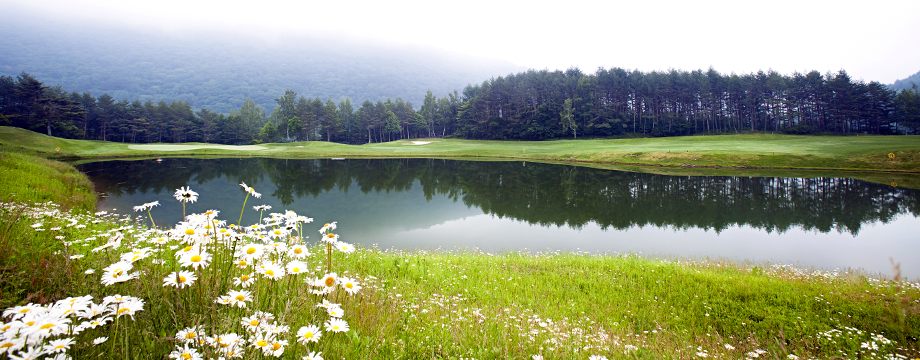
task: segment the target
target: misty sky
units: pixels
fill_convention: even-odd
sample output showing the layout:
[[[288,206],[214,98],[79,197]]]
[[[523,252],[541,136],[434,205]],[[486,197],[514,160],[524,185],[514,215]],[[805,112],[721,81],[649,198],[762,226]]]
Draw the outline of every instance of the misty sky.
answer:
[[[590,74],[600,66],[643,70],[706,69],[711,66],[722,73],[746,73],[772,69],[784,74],[814,70],[823,72],[844,69],[855,79],[890,83],[920,71],[920,1],[736,1],[595,1],[573,0],[550,2],[486,0],[439,1],[325,1],[317,4],[292,1],[201,1],[179,0],[136,1],[94,0],[0,0],[0,8],[52,18],[66,18],[165,31],[172,34],[197,33],[255,34],[269,41],[281,34],[355,38],[377,42],[430,46],[457,52],[503,60],[531,68],[555,70],[576,66]]]

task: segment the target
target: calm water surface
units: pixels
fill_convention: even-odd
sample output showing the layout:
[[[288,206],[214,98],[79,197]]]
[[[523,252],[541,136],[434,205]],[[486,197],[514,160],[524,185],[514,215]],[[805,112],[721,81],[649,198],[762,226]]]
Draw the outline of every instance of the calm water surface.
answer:
[[[418,249],[480,249],[489,253],[508,250],[631,253],[663,257],[724,258],[786,264],[828,270],[854,268],[891,275],[890,256],[901,262],[904,274],[912,279],[920,278],[920,191],[842,178],[778,178],[669,176],[518,162],[477,162],[427,159],[295,160],[273,159],[164,159],[162,164],[152,160],[96,162],[79,166],[106,196],[99,204],[100,210],[129,214],[133,206],[157,200],[163,205],[151,211],[156,221],[171,225],[181,220],[181,205],[170,196],[178,187],[187,186],[200,193],[199,202],[188,205],[188,212],[221,211],[220,218],[236,223],[246,195],[238,184],[244,181],[263,194],[261,199],[249,198],[242,224],[257,222],[259,215],[251,206],[267,204],[277,213],[287,209],[315,219],[316,230],[325,222],[337,221],[343,241],[383,248]]]

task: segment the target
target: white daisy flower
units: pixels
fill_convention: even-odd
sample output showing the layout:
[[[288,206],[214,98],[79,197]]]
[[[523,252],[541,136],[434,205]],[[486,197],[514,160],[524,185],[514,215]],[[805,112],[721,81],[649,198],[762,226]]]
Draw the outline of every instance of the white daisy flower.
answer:
[[[197,278],[193,272],[182,270],[183,271],[173,272],[166,276],[163,280],[163,286],[170,286],[180,288],[184,288],[193,285]]]
[[[341,319],[335,318],[331,318],[325,323],[325,327],[327,331],[336,332],[347,332],[349,329],[347,322]]]
[[[322,334],[321,333],[319,327],[312,325],[304,326],[299,329],[296,335],[299,342],[301,342],[304,346],[311,342],[318,342]]]
[[[190,187],[180,187],[180,189],[177,189],[175,193],[174,192],[174,197],[179,201],[188,203],[189,202],[193,203],[197,201],[198,197],[198,193],[191,190]]]
[[[255,280],[253,272],[249,274],[244,274],[239,277],[235,277],[233,278],[233,282],[235,286],[240,286],[244,288],[247,288],[253,284]]]
[[[302,273],[307,270],[307,264],[299,260],[295,260],[288,263],[286,267],[288,274],[293,275],[297,275]]]

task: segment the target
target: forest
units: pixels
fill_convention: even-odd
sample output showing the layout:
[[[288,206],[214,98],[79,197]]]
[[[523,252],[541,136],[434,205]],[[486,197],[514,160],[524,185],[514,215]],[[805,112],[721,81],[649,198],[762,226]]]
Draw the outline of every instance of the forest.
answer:
[[[724,75],[714,70],[647,72],[617,68],[599,69],[592,75],[573,67],[566,71],[531,70],[489,80],[439,98],[429,90],[418,107],[400,98],[354,103],[348,97],[338,100],[305,97],[290,89],[277,96],[272,110],[262,108],[249,98],[227,115],[203,108],[194,111],[188,101],[152,101],[117,99],[106,93],[96,97],[89,92],[68,91],[59,86],[47,86],[26,72],[15,76],[0,76],[0,123],[59,137],[137,143],[166,142],[204,142],[228,144],[248,144],[265,142],[328,141],[353,144],[373,143],[403,139],[453,136],[467,139],[534,140],[587,137],[649,136],[653,137],[752,132],[779,132],[793,134],[916,134],[920,129],[920,89],[916,86],[896,92],[877,82],[853,81],[845,71],[823,74],[816,71],[783,75],[772,71],[738,75]]]
[[[585,74],[575,67],[564,72],[532,71],[501,77],[464,89],[463,100],[458,114],[456,134],[461,137],[483,139],[524,139],[533,140],[585,136],[613,136],[628,133],[657,136],[736,133],[758,131],[800,134],[831,133],[903,134],[917,132],[920,99],[917,87],[896,92],[877,82],[853,81],[845,71],[823,74],[816,71],[783,75],[773,71],[724,75],[711,68],[706,71],[631,71],[619,68],[599,69],[593,74]]]

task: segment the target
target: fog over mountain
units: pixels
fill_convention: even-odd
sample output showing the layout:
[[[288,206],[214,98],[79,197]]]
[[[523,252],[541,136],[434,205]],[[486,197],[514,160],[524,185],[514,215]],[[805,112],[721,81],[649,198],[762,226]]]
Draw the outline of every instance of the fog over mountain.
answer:
[[[223,113],[239,108],[248,97],[268,112],[276,105],[275,99],[291,88],[302,96],[338,99],[349,97],[358,104],[366,98],[373,101],[400,97],[419,108],[428,89],[438,96],[496,77],[526,70],[509,62],[453,53],[431,47],[387,44],[365,40],[297,35],[236,34],[223,32],[174,32],[100,24],[68,22],[24,16],[0,21],[0,75],[15,75],[26,72],[48,85],[60,85],[68,91],[90,91],[95,97],[107,92],[117,99],[161,101],[188,100],[193,109],[203,107]]]
[[[920,87],[920,70],[918,72],[910,76],[903,79],[900,79],[889,85],[892,90],[898,90],[911,89],[915,84]]]

